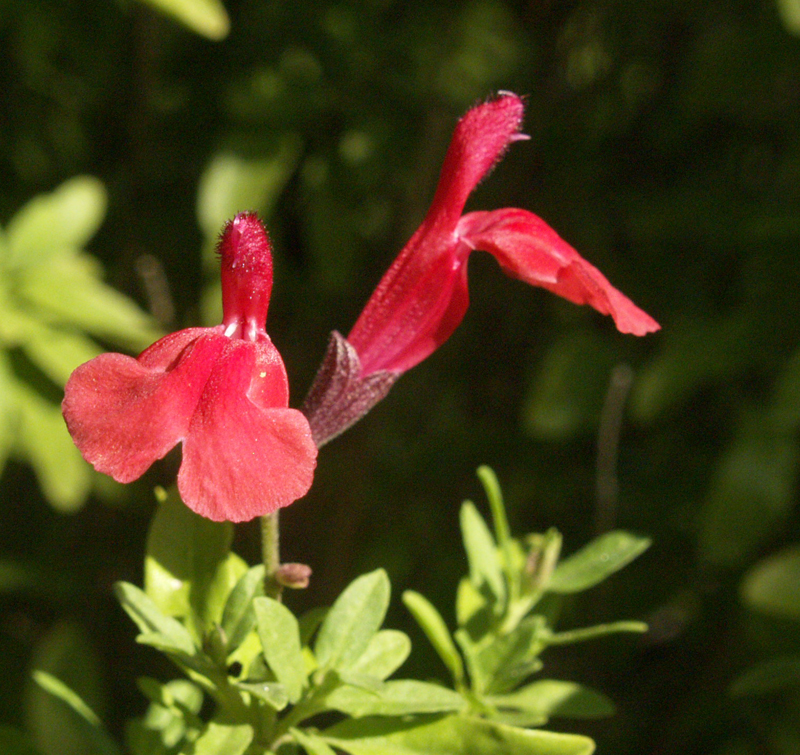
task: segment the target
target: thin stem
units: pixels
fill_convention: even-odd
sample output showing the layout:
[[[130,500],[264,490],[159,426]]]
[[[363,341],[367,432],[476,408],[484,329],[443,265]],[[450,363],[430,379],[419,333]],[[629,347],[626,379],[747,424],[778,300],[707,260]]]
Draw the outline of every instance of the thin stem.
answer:
[[[262,558],[265,568],[265,594],[269,597],[280,600],[283,586],[275,578],[280,565],[279,526],[279,512],[277,511],[261,517],[262,541]]]

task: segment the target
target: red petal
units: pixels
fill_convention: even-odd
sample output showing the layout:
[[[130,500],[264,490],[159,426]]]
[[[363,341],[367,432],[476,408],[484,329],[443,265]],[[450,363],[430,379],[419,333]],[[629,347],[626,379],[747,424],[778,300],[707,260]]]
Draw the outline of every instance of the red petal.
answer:
[[[77,368],[67,382],[62,409],[69,430],[83,457],[100,472],[108,474],[120,482],[129,482],[141,476],[154,461],[161,458],[185,436],[191,418],[212,368],[227,340],[210,329],[196,328],[175,333],[160,340],[143,353],[138,360],[119,354],[104,354]]]
[[[524,102],[515,94],[505,93],[495,99],[472,108],[462,117],[457,125],[446,155],[436,193],[425,222],[454,226],[460,216],[469,195],[480,181],[502,156],[509,144],[516,139],[523,138],[518,135],[524,112]]]
[[[259,378],[264,364],[274,364],[273,345],[234,339],[229,341],[213,370],[192,420],[183,448],[183,460],[178,477],[178,487],[184,502],[198,514],[216,521],[243,521],[272,512],[303,496],[311,486],[317,453],[307,420],[298,410],[264,405],[259,399],[272,393],[262,387],[248,396],[254,376]],[[273,372],[272,379],[285,382],[285,378]],[[279,386],[271,395],[280,395],[284,389]]]
[[[458,224],[457,233],[472,247],[492,253],[507,273],[528,283],[545,288],[577,304],[589,304],[603,314],[612,315],[619,332],[640,335],[659,330],[659,324],[610,284],[600,271],[580,256],[577,251],[564,241],[543,220],[529,212],[519,209],[504,209],[491,212],[476,212],[465,215]]]

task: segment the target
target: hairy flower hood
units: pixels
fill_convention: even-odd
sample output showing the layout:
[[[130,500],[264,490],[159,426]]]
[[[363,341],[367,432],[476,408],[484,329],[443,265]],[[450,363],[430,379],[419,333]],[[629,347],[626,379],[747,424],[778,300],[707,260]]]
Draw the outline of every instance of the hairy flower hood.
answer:
[[[87,462],[122,483],[136,479],[180,442],[184,446],[177,484],[183,501],[195,512],[212,520],[243,521],[272,512],[303,496],[311,486],[317,453],[306,418],[299,411],[288,408],[288,383],[283,361],[266,333],[265,324],[272,283],[272,263],[269,239],[256,215],[242,212],[225,226],[219,242],[223,296],[223,325],[182,330],[160,339],[136,358],[113,353],[101,355],[76,369],[67,383],[62,408],[69,432]]]

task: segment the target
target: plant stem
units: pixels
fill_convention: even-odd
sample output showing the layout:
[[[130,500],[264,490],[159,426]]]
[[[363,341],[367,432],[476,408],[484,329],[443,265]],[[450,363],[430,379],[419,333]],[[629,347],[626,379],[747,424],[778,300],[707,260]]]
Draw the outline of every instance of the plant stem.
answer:
[[[280,565],[279,528],[279,512],[277,511],[261,517],[262,541],[262,558],[265,568],[265,595],[280,601],[282,591],[282,587],[275,577]]]

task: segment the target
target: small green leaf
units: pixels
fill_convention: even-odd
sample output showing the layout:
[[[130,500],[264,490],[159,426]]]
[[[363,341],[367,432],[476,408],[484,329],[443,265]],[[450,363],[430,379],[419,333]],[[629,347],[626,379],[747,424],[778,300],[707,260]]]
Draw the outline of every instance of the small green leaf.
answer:
[[[349,686],[343,686],[336,689],[325,698],[326,707],[356,717],[361,717],[369,715],[398,716],[425,713],[435,713],[455,711],[464,708],[466,703],[463,697],[450,689],[429,683],[413,680],[398,680],[386,682],[375,691]]]
[[[290,728],[290,733],[298,744],[310,755],[336,755],[335,751],[319,736],[311,732],[307,732],[294,728]]]
[[[652,542],[647,538],[639,537],[624,531],[614,531],[603,535],[590,543],[579,551],[558,564],[547,587],[551,592],[562,593],[573,593],[585,590],[597,584],[625,566],[647,549]]]
[[[240,689],[263,700],[269,705],[277,711],[281,711],[288,705],[289,701],[286,689],[284,685],[276,682],[236,682],[235,686]]]
[[[314,651],[320,667],[345,670],[355,663],[366,650],[372,638],[377,632],[385,616],[389,604],[390,586],[388,577],[384,570],[380,569],[355,579],[337,599],[324,619],[317,636]]]
[[[295,704],[299,699],[306,682],[305,664],[300,643],[299,626],[295,617],[284,605],[269,597],[258,597],[253,600],[257,629],[267,663],[274,673],[278,681],[283,684],[289,701]]]
[[[743,603],[750,609],[779,618],[800,621],[800,546],[793,546],[763,559],[749,571],[742,582],[741,595]]]
[[[252,605],[254,598],[264,596],[264,577],[265,569],[264,565],[260,564],[249,569],[239,580],[234,588],[230,593],[222,614],[221,627],[227,638],[228,653],[232,652],[238,648],[255,625],[255,615]]]
[[[20,424],[17,445],[32,465],[42,489],[50,503],[61,512],[74,512],[82,506],[91,486],[91,469],[82,458],[67,432],[59,406],[45,399],[37,391],[16,380],[14,386],[20,418]]]
[[[181,500],[174,486],[168,494],[162,496],[150,526],[147,540],[144,579],[145,592],[164,615],[189,619],[198,640],[212,624],[221,622],[223,606],[233,585],[231,571],[237,568],[227,563],[233,536],[233,524],[213,522],[194,513]],[[216,585],[221,580],[222,588]]]
[[[457,590],[456,601],[456,619],[459,626],[465,626],[476,619],[481,612],[485,612],[487,608],[487,600],[485,596],[481,594],[475,586],[467,577],[460,580]]]
[[[47,322],[69,325],[123,346],[138,350],[149,345],[162,334],[154,321],[130,299],[101,281],[102,272],[98,262],[85,254],[53,258],[48,263],[25,271],[20,275],[17,290],[18,295]]]
[[[509,708],[526,712],[542,718],[543,722],[554,716],[573,718],[595,718],[613,715],[615,711],[613,703],[601,693],[573,682],[554,680],[538,680],[511,693],[487,698],[487,701],[501,709]]]
[[[9,222],[7,228],[8,262],[11,267],[29,267],[39,265],[43,261],[66,250],[81,249],[97,232],[105,215],[107,201],[104,186],[98,179],[86,175],[68,180],[51,193],[38,195],[25,205]]]
[[[42,671],[33,671],[33,677],[37,684],[66,706],[73,715],[69,725],[76,735],[82,738],[87,755],[121,755],[119,748],[105,731],[98,717],[85,703],[78,695],[57,678]],[[62,731],[61,736],[66,736],[66,732]]]
[[[227,36],[230,28],[230,21],[224,6],[219,0],[141,0],[147,4],[170,16],[194,32],[213,40],[220,40]]]
[[[465,501],[461,508],[460,518],[463,540],[469,563],[470,579],[474,586],[479,589],[485,584],[490,590],[498,604],[504,604],[506,597],[506,585],[504,579],[502,565],[494,538],[484,520],[478,512],[473,503],[469,501]]]
[[[115,593],[123,608],[137,625],[149,644],[155,639],[160,639],[163,643],[163,647],[171,648],[180,653],[193,657],[197,649],[189,632],[179,621],[162,613],[153,601],[141,590],[133,585],[123,582],[118,582],[115,586]]]
[[[542,637],[544,643],[551,645],[559,645],[572,644],[598,638],[612,634],[623,633],[633,633],[640,634],[649,630],[646,623],[635,621],[619,621],[606,624],[549,634]]]
[[[413,591],[408,590],[403,593],[402,600],[417,622],[452,675],[454,680],[457,685],[463,681],[464,674],[463,663],[460,655],[454,644],[449,631],[441,615],[435,607],[422,595]]]
[[[371,639],[365,651],[350,668],[348,674],[368,674],[376,678],[384,680],[401,666],[408,657],[411,650],[411,642],[406,634],[397,630],[386,629],[378,631]]]
[[[192,749],[192,755],[244,755],[253,740],[254,734],[252,727],[245,724],[223,724],[212,721],[208,723],[200,737],[196,740]]]
[[[594,751],[594,741],[582,736],[516,728],[490,721],[458,715],[443,716],[421,717],[401,720],[381,717],[347,720],[320,733],[329,744],[353,755],[589,755]]]

